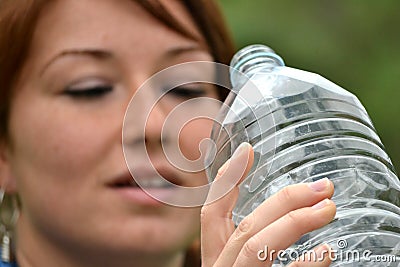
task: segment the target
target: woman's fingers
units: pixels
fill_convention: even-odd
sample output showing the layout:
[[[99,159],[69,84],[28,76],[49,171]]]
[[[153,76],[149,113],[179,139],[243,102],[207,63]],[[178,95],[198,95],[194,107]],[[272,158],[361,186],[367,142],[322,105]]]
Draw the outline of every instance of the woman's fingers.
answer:
[[[207,202],[211,203],[203,206],[201,213],[201,226],[202,262],[203,266],[212,266],[220,254],[229,238],[235,229],[232,220],[232,213],[238,194],[238,189],[237,185],[247,174],[253,163],[253,150],[250,144],[243,142],[237,149],[232,156],[220,169],[214,182],[211,187]],[[225,195],[216,201],[211,201],[222,195]]]
[[[297,209],[314,205],[324,199],[332,197],[334,192],[334,185],[328,178],[324,178],[311,183],[296,184],[285,187],[276,194],[266,200],[258,207],[253,212],[255,218],[257,219],[254,226],[257,232],[267,224],[271,223],[291,211]]]
[[[285,250],[296,241],[304,234],[311,231],[319,228],[329,223],[334,218],[336,211],[336,207],[332,200],[325,199],[310,207],[302,208],[290,212],[272,223],[267,227],[251,237],[243,246],[233,266],[241,267],[248,266],[270,266],[277,255],[277,252]],[[265,262],[261,261],[258,256],[260,251],[264,251],[267,255]],[[274,250],[275,254],[271,255]]]
[[[236,257],[232,258],[232,255],[238,255],[248,240],[262,230],[283,216],[295,210],[306,207],[310,207],[319,202],[332,196],[334,191],[333,184],[329,179],[322,179],[312,183],[290,185],[277,193],[266,200],[242,221],[235,230],[228,241],[217,262],[220,266],[227,265],[233,265]],[[286,239],[287,229],[280,229],[277,234],[280,234],[280,239]],[[330,216],[327,220],[331,220]]]
[[[267,266],[272,264],[271,258],[264,262],[259,259],[257,253],[266,246],[276,251],[285,250],[305,233],[323,226],[333,219],[336,209],[332,201],[328,200],[333,194],[333,185],[327,178],[308,184],[298,184],[287,187],[265,201],[254,211],[242,221],[235,230],[231,217],[238,195],[238,185],[247,174],[253,162],[253,152],[251,146],[246,143],[240,146],[231,158],[221,167],[215,180],[211,187],[208,202],[211,203],[203,206],[201,214],[202,228],[202,258],[203,266]],[[315,262],[319,265],[297,265],[300,266],[327,266],[326,261]],[[226,192],[233,187],[233,189],[216,201],[217,197]],[[303,264],[298,261],[293,264]]]

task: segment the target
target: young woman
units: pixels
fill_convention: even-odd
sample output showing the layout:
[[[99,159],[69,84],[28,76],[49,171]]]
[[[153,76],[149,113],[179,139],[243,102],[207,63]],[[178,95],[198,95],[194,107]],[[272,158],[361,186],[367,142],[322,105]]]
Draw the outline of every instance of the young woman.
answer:
[[[264,203],[235,229],[229,217],[237,195],[237,187],[219,200],[200,208],[182,208],[170,206],[141,195],[140,188],[125,183],[130,176],[123,155],[121,133],[125,111],[132,96],[145,81],[154,74],[173,65],[195,61],[215,61],[227,64],[233,52],[233,47],[215,3],[206,1],[64,0],[1,0],[0,5],[0,137],[0,181],[2,193],[1,220],[3,234],[15,242],[15,260],[20,267],[73,266],[199,266],[199,262],[191,251],[199,236],[201,222],[202,266],[271,266],[269,259],[263,262],[257,258],[258,251],[266,246],[277,251],[288,247],[303,234],[326,224],[334,217],[335,207],[329,199],[333,193],[333,185],[326,180],[288,187]],[[172,106],[156,107],[147,119],[145,135],[137,134],[133,140],[145,142],[155,169],[190,187],[206,181],[205,172],[191,173],[182,171],[171,166],[162,154],[161,129],[168,112],[184,100],[199,96],[223,100],[227,91],[208,85],[169,92],[166,96]],[[179,150],[188,158],[198,158],[198,143],[209,135],[212,121],[202,120],[194,124],[189,124],[179,137]],[[252,161],[252,151],[250,145],[243,145],[225,167],[221,168],[217,179],[230,179],[235,173],[248,169]],[[17,199],[18,218],[14,222],[8,222],[7,205]],[[329,266],[329,258],[315,262],[296,262],[297,266]],[[148,166],[142,166],[143,177],[150,177]],[[7,253],[7,237],[3,242],[3,254]],[[136,116],[144,116],[139,105]]]

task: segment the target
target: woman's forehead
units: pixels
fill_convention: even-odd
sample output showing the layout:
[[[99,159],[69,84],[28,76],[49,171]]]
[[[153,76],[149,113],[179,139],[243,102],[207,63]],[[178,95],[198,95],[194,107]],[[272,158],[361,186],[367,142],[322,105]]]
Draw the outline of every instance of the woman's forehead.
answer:
[[[144,8],[148,5],[142,5],[133,0],[61,0],[49,3],[43,11],[37,26],[36,36],[46,35],[51,38],[54,35],[67,38],[74,38],[97,37],[105,42],[108,38],[117,37],[122,38],[130,32],[142,37],[152,35],[147,32],[153,28],[168,28],[161,20],[157,19],[157,13],[166,13],[178,22],[192,34],[199,38],[200,40],[201,36],[193,20],[181,2],[177,1],[162,1],[164,8],[160,11],[150,13],[152,9]]]
[[[180,33],[169,28],[133,0],[65,0],[52,3],[47,6],[39,20],[32,42],[30,54],[37,57],[41,61],[48,61],[65,50],[78,49],[100,49],[120,52],[125,56],[131,55],[134,57],[145,52],[148,59],[152,56],[156,57],[158,53],[173,49],[178,46],[189,47],[200,43],[184,36]],[[167,4],[165,8],[173,10],[173,16],[191,32],[197,33],[196,28],[184,6],[176,1],[165,1]]]

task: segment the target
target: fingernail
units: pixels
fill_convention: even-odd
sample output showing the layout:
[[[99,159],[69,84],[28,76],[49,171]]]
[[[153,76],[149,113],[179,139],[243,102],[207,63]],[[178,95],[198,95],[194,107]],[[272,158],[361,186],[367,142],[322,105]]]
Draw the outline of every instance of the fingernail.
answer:
[[[331,201],[332,200],[326,199],[323,200],[316,204],[312,206],[312,209],[318,210],[323,208],[329,205]]]
[[[239,157],[241,155],[245,152],[247,151],[249,144],[250,143],[243,142],[245,143],[241,143],[237,149],[236,149],[231,157],[232,160]]]
[[[309,183],[309,187],[314,191],[319,192],[323,191],[328,187],[330,183],[328,178],[325,178]]]

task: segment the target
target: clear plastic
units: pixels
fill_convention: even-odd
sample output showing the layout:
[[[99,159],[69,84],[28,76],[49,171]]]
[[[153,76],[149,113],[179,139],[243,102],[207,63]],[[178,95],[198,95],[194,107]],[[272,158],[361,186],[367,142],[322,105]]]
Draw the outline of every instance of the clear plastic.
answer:
[[[290,250],[300,254],[326,242],[340,254],[331,266],[398,266],[400,261],[400,183],[390,159],[383,146],[364,107],[354,95],[319,75],[284,66],[283,60],[268,47],[261,45],[253,45],[243,49],[236,54],[231,63],[232,68],[231,79],[234,89],[228,97],[218,117],[219,122],[214,125],[212,138],[217,147],[216,157],[207,160],[212,163],[207,170],[211,179],[215,176],[219,167],[228,159],[239,144],[245,141],[253,145],[255,153],[255,162],[249,174],[240,186],[239,198],[233,213],[233,219],[236,225],[266,199],[287,185],[296,183],[309,182],[327,177],[335,184],[335,194],[333,198],[337,206],[336,219],[327,226],[303,236]],[[342,259],[346,251],[363,257]],[[377,261],[379,256],[392,256],[389,261]],[[278,261],[274,265],[288,265],[292,260]],[[254,89],[254,95],[260,96],[258,100],[251,99],[252,93]],[[364,255],[366,250],[373,259]]]

